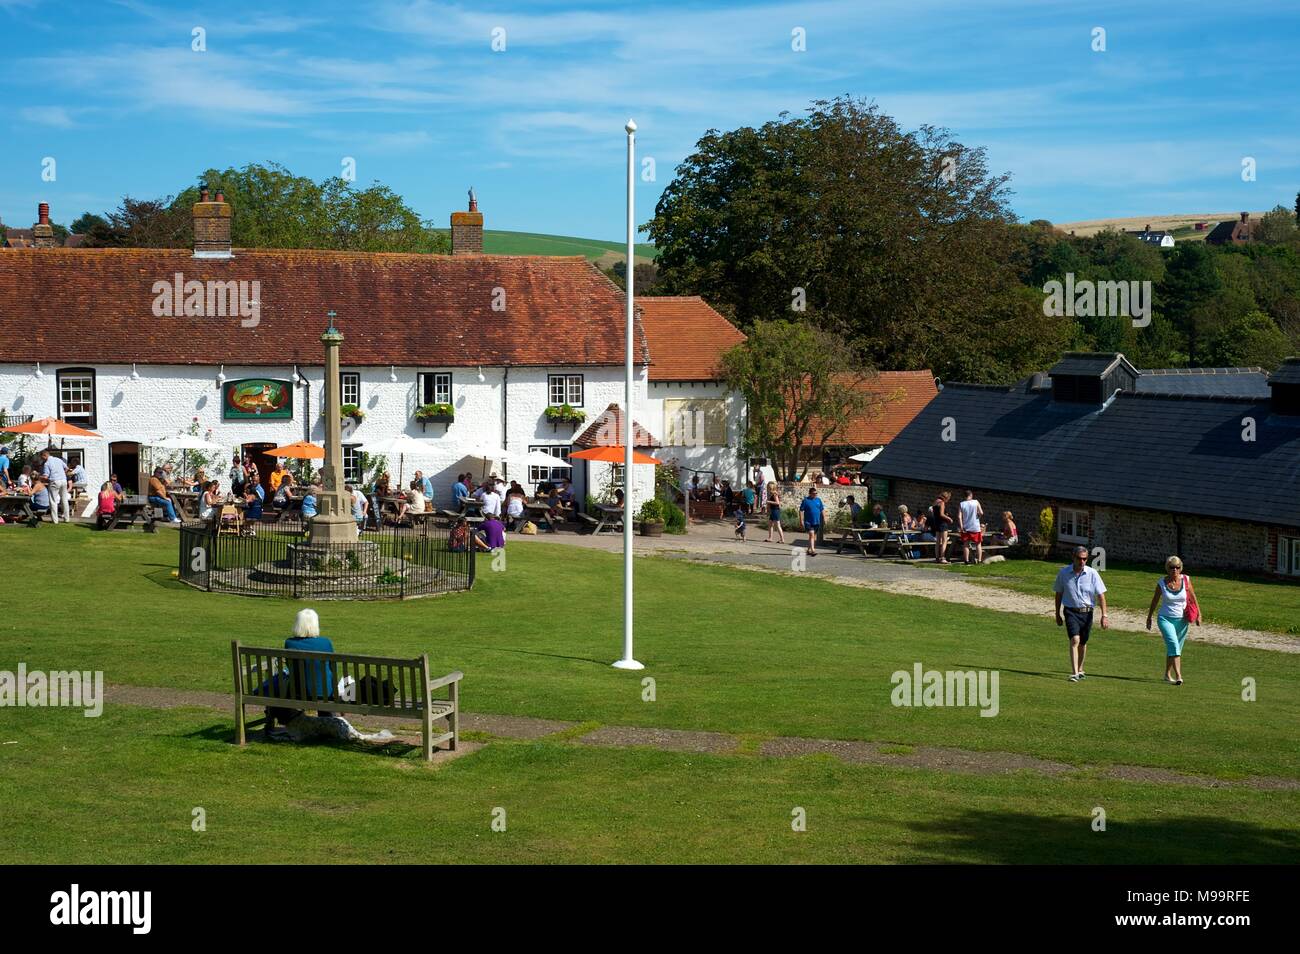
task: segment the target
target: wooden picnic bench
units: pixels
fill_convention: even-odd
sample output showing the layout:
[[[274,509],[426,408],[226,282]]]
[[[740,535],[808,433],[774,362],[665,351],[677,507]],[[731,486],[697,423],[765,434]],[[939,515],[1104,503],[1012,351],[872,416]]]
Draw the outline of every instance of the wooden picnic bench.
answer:
[[[236,743],[246,745],[246,706],[253,705],[269,709],[308,709],[320,712],[349,712],[367,715],[406,718],[421,721],[424,758],[431,761],[434,747],[446,741],[450,750],[457,749],[459,724],[459,684],[464,674],[458,670],[436,679],[430,677],[427,655],[409,659],[245,646],[233,639],[231,645],[235,693]],[[317,694],[323,675],[318,667],[326,667],[329,677],[325,697]],[[433,720],[445,718],[449,730],[434,737]],[[448,699],[434,699],[433,692],[447,687]],[[351,679],[351,689],[340,696],[339,687]]]
[[[6,521],[19,522],[25,522],[29,527],[34,528],[40,524],[40,516],[32,510],[29,494],[13,494],[0,497],[0,516],[4,517]]]
[[[159,518],[156,514],[154,505],[144,497],[134,496],[118,501],[114,512],[106,517],[101,528],[106,530],[119,529],[131,529],[137,519],[142,520],[144,532],[156,532],[155,524]]]

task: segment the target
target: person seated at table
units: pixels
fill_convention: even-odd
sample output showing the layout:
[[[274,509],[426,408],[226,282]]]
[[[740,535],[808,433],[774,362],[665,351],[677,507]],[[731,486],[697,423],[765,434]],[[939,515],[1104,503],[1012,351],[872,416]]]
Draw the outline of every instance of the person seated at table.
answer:
[[[548,497],[554,494],[556,490],[556,484],[548,479],[538,483],[536,490],[538,497],[544,496]]]
[[[87,490],[87,476],[80,460],[78,460],[69,471],[68,479],[69,485],[69,490],[75,495],[78,491],[83,492]]]
[[[302,505],[302,514],[304,518],[312,518],[316,516],[318,512],[318,504],[317,489],[314,485],[307,488],[306,494],[303,498]]]
[[[845,486],[852,485],[854,481],[846,472],[840,471],[835,478],[835,484]]]
[[[269,481],[274,499],[277,495],[285,476],[291,477],[283,462],[277,459],[275,467],[269,475]]]
[[[510,485],[505,495],[507,498],[511,495],[517,494],[526,498],[527,493],[517,480],[511,480]]]
[[[482,512],[485,516],[491,514],[500,517],[502,510],[502,496],[497,491],[493,482],[489,479],[485,481],[479,498],[482,502]]]
[[[31,465],[24,465],[17,479],[16,483],[10,490],[14,492],[31,495],[32,491],[32,483],[33,473]]]
[[[621,489],[614,489],[614,505],[621,509],[624,507],[624,491]]]
[[[869,525],[884,528],[888,528],[888,519],[884,511],[884,506],[878,502],[873,505],[868,521]]]
[[[148,499],[149,503],[162,509],[167,520],[172,523],[181,523],[170,497],[166,480],[166,470],[162,467],[157,467],[154,471],[148,482]]]
[[[507,490],[507,486],[503,479],[492,473],[489,479],[492,489],[500,496],[504,499]]]
[[[174,465],[169,462],[162,466],[163,472],[162,479],[168,489],[184,489],[182,488],[177,488],[174,476]]]
[[[899,518],[898,526],[902,532],[901,540],[909,542],[923,529],[923,521],[918,518],[914,518],[906,504],[900,504],[898,508]],[[919,550],[907,549],[904,554],[909,559],[917,559],[920,554]]]
[[[407,497],[409,504],[409,512],[414,513],[424,513],[427,508],[427,502],[423,490],[423,481],[417,478],[412,480],[409,486]]]
[[[38,475],[33,475],[30,491],[30,507],[35,514],[40,515],[50,513],[50,496],[44,478]]]
[[[1003,523],[1001,532],[1006,544],[1010,546],[1018,545],[1018,530],[1012,511],[1005,511],[1001,514]]]
[[[223,502],[223,496],[220,491],[219,482],[211,479],[204,487],[200,503],[200,518],[209,521]]]
[[[294,484],[294,477],[286,470],[280,477],[279,483],[273,493],[272,506],[282,510],[289,506]]]
[[[259,483],[252,485],[246,485],[244,496],[245,509],[244,516],[246,521],[256,521],[261,519],[264,505],[263,501],[264,491]]]
[[[521,487],[517,494],[513,489],[507,494],[506,507],[507,528],[514,533],[522,525],[525,509],[525,497]]]
[[[200,466],[196,471],[190,483],[190,491],[196,493],[202,493],[207,487],[209,480],[206,476],[204,469]]]
[[[857,503],[854,495],[847,495],[841,502],[839,506],[842,508],[847,508],[850,514],[850,524],[853,526],[859,526],[863,513],[863,509],[861,505]]]
[[[573,505],[574,499],[574,492],[572,482],[561,478],[556,484],[556,497],[561,506],[568,507]]]
[[[498,515],[492,514],[485,517],[475,537],[480,549],[493,550],[505,547],[506,543],[503,525]]]
[[[100,529],[104,528],[117,509],[117,496],[113,491],[111,482],[105,481],[101,486],[97,498],[97,525]]]
[[[119,502],[124,500],[125,496],[123,487],[119,480],[117,473],[110,474],[110,481],[114,494]]]

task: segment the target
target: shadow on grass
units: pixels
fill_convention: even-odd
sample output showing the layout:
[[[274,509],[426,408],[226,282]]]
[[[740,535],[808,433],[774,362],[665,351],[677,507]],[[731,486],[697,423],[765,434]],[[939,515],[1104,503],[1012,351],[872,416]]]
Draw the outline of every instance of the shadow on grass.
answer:
[[[1224,817],[1194,816],[1127,821],[1116,813],[1108,817],[1106,831],[1093,831],[1090,811],[1070,818],[971,810],[939,820],[907,822],[907,827],[921,836],[916,861],[946,863],[1010,864],[1292,864],[1300,851],[1300,830],[1270,828]]]
[[[609,666],[611,661],[553,653],[493,647],[482,647],[485,651],[498,652],[554,658],[585,662],[601,666]]]
[[[999,672],[1019,674],[1034,677],[1055,680],[1068,678],[1068,674],[1065,669],[1046,671],[1036,671],[1015,669],[1007,667],[996,667]],[[1089,672],[1086,679],[1129,681],[1142,683],[1153,682],[1160,682],[1160,678],[1097,674]],[[986,664],[977,665],[955,662],[953,667],[975,670],[988,668]]]
[[[301,742],[286,740],[268,740],[261,727],[261,720],[249,723],[246,734],[249,745],[292,748],[299,747],[325,747],[374,756],[394,758],[404,758],[421,751],[421,746],[398,739],[382,742],[348,742],[317,738]],[[185,738],[224,743],[233,745],[235,739],[233,725],[213,725],[186,734]]]

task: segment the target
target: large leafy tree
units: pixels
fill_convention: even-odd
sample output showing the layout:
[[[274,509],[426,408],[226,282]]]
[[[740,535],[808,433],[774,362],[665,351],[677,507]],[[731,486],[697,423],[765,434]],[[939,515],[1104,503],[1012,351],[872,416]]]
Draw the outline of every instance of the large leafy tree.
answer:
[[[199,178],[214,193],[220,189],[233,207],[232,244],[246,248],[307,248],[336,250],[445,253],[450,250],[447,234],[424,222],[391,189],[378,183],[360,189],[337,177],[318,183],[306,177],[296,176],[278,164],[250,164],[240,169],[208,170]],[[191,207],[200,198],[197,184],[163,200],[124,199],[121,208],[107,214],[107,221],[88,214],[77,221],[87,224],[87,244],[144,247],[187,247],[192,241]]]
[[[744,396],[747,407],[746,446],[750,451],[771,456],[779,476],[786,480],[802,479],[807,457],[819,458],[827,444],[837,443],[851,420],[879,412],[880,405],[891,397],[866,389],[874,373],[862,363],[856,350],[841,337],[803,322],[756,321],[747,339],[724,354],[720,364],[725,381]]]
[[[761,321],[806,320],[848,339],[879,367],[900,368],[929,364],[942,375],[993,381],[1006,374],[1005,360],[991,357],[1002,342],[984,316],[1018,312],[1024,324],[1012,323],[1025,353],[1011,373],[1028,370],[1038,351],[1037,336],[1057,339],[1062,322],[1035,320],[1008,262],[1014,241],[1006,225],[1014,219],[1007,205],[1006,176],[990,175],[982,150],[965,147],[943,130],[928,126],[908,132],[873,104],[847,97],[813,103],[805,117],[783,116],[760,127],[706,133],[665,190],[647,230],[661,252],[657,260],[666,293],[700,293],[746,331]]]

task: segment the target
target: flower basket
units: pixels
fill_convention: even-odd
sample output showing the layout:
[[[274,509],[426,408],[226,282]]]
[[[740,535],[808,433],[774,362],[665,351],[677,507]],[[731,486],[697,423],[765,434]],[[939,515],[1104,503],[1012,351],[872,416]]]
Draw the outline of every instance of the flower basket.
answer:
[[[584,411],[573,408],[570,404],[546,407],[545,414],[546,419],[553,424],[554,429],[558,430],[559,426],[563,424],[575,427],[585,421],[586,415]]]
[[[430,423],[449,424],[454,422],[454,409],[451,404],[443,402],[423,405],[416,410],[414,417],[423,427]]]

